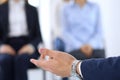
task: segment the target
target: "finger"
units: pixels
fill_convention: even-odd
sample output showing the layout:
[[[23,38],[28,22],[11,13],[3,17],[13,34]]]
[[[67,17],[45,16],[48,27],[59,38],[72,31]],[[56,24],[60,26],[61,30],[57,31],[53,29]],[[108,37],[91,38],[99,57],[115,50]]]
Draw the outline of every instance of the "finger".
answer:
[[[40,59],[43,60],[45,59],[45,56],[42,54],[41,53]]]
[[[30,63],[31,62],[38,67],[40,67],[46,70],[50,68],[49,67],[48,65],[51,63],[49,61],[41,60],[30,59]]]
[[[41,48],[37,51],[41,54],[44,52],[45,48]]]
[[[39,64],[39,61],[34,59],[30,59],[30,62],[37,66],[41,66]]]
[[[41,53],[41,55],[52,57],[55,55],[55,51],[47,49],[39,49],[39,53]]]

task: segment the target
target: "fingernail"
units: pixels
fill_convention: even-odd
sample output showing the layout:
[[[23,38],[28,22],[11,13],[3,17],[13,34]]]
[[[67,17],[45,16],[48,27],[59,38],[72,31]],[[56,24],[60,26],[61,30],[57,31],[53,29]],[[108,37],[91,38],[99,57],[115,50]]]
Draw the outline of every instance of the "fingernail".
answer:
[[[30,59],[30,62],[34,61],[32,60],[34,59]]]
[[[40,53],[44,53],[45,49],[40,49]]]

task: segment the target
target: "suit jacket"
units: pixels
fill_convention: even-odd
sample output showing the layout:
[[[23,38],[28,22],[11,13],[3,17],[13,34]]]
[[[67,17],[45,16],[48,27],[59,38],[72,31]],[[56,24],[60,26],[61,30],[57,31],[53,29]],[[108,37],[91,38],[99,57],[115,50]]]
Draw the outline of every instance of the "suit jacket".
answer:
[[[25,10],[26,14],[27,23],[29,34],[28,36],[31,44],[36,48],[40,41],[41,43],[42,41],[42,39],[40,31],[39,23],[37,9],[34,7],[30,5],[26,2],[25,6]],[[4,43],[8,37],[9,29],[9,15],[8,17],[9,13],[9,6],[8,2],[5,3],[0,6],[0,44],[4,44]]]
[[[83,80],[120,80],[120,57],[113,57],[115,58],[101,59],[97,59],[99,60],[94,59],[90,60],[86,60],[82,62],[81,67],[82,74],[84,78]]]

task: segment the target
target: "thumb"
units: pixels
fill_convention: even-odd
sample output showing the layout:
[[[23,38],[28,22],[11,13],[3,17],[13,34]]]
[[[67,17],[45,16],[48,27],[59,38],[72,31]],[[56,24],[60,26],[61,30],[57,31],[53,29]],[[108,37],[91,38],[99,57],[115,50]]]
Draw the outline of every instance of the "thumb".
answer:
[[[44,49],[39,49],[39,53],[41,53],[41,55],[52,57],[55,55],[55,51],[43,48]]]
[[[39,66],[39,61],[34,59],[30,59],[30,62],[37,66]]]

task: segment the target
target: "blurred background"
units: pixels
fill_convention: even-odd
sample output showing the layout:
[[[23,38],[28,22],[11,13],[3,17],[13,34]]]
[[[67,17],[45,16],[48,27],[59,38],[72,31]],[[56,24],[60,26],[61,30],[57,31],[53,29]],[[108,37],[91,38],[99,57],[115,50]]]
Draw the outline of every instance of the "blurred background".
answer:
[[[105,42],[106,51],[107,57],[115,56],[119,56],[120,54],[120,30],[119,32],[120,28],[120,14],[119,16],[120,12],[120,8],[119,10],[120,4],[119,6],[120,1],[118,0],[103,0],[105,1],[97,0],[87,0],[93,2],[94,2],[98,4],[99,4],[100,10],[101,10],[103,30],[104,34]],[[44,39],[46,47],[51,48],[52,46],[51,44],[52,36],[50,35],[51,33],[50,29],[51,31],[52,23],[53,23],[52,20],[54,17],[53,15],[52,17],[52,12],[50,11],[53,11],[55,7],[55,5],[61,1],[62,0],[29,0],[30,4],[35,6],[38,7],[40,14],[40,21],[42,29]]]
[[[101,12],[103,27],[104,36],[105,40],[105,44],[107,57],[115,56],[119,56],[120,54],[120,35],[119,37],[120,33],[120,14],[119,16],[120,12],[120,8],[119,10],[120,4],[119,6],[120,1],[118,0],[103,0],[105,1],[99,0],[87,0],[93,2],[94,2],[98,4],[99,4]],[[45,39],[46,44],[48,48],[51,48],[51,43],[50,45],[51,41],[49,39],[51,38],[50,33],[51,33],[50,28],[52,27],[51,24],[52,26],[52,21],[51,19],[55,17],[53,16],[52,16],[51,12],[52,11],[50,10],[55,8],[54,4],[55,6],[59,0],[40,0],[39,11],[40,9],[41,15],[41,26],[44,27],[44,30],[46,35],[43,35],[43,36]],[[32,3],[32,0],[31,1]]]
[[[120,56],[120,11],[119,6],[120,8],[119,2],[120,4],[120,0],[88,0],[88,1],[96,3],[99,5],[101,14],[102,27],[104,40],[105,49],[106,53],[106,57]],[[54,49],[53,42],[55,34],[53,37],[54,31],[53,33],[53,28],[54,28],[55,33],[57,33],[59,31],[57,27],[56,29],[54,26],[58,23],[55,23],[55,18],[57,17],[54,12],[56,11],[56,5],[62,1],[60,0],[28,0],[29,3],[34,6],[37,7],[39,14],[39,18],[41,29],[43,39],[44,43],[44,47],[51,49]],[[60,78],[48,72],[43,73],[45,72],[41,70],[37,70],[33,69],[35,70],[29,70],[28,73],[30,78],[28,79],[33,80],[59,80]],[[0,4],[5,3],[3,2],[7,0],[0,0]],[[41,74],[41,78],[40,76]]]
[[[120,24],[119,20],[120,22],[120,17],[119,15],[120,11],[119,7],[120,7],[119,3],[120,1],[118,0],[107,0],[103,1],[99,0],[87,0],[93,2],[94,2],[98,4],[99,4],[102,16],[103,29],[104,33],[105,41],[106,51],[107,57],[114,56],[118,56],[120,55],[120,51],[119,47],[120,43],[119,44],[120,38],[120,30],[119,32],[120,28]],[[53,23],[52,20],[54,17],[53,15],[52,17],[52,12],[54,9],[56,4],[57,4],[62,0],[28,0],[30,4],[38,8],[39,14],[40,17],[39,17],[42,29],[42,33],[44,38],[45,44],[47,48],[52,48],[51,39],[52,41],[51,37],[52,38],[50,34],[51,34],[51,30],[52,24]],[[0,4],[1,3],[5,1],[7,0],[0,0]]]
[[[97,0],[87,0],[93,2],[94,2],[98,4],[99,4],[101,12],[102,18],[103,28],[105,40],[105,44],[106,52],[107,57],[115,56],[119,56],[120,54],[120,38],[119,34],[120,36],[120,30],[119,32],[120,28],[120,18],[119,13],[120,15],[120,8],[119,10],[120,4],[119,6],[120,1],[118,0],[103,0],[105,1]],[[52,26],[52,22],[51,19],[53,18],[51,10],[52,10],[56,7],[53,6],[55,5],[61,0],[29,0],[30,4],[31,4],[38,7],[39,9],[39,11],[41,15],[40,16],[41,26],[43,29],[42,28],[43,32],[44,33],[48,35],[44,36],[46,35],[43,36],[45,41],[45,45],[49,48],[51,48],[51,34],[50,36],[51,31],[50,31]],[[45,26],[42,26],[43,25]]]

